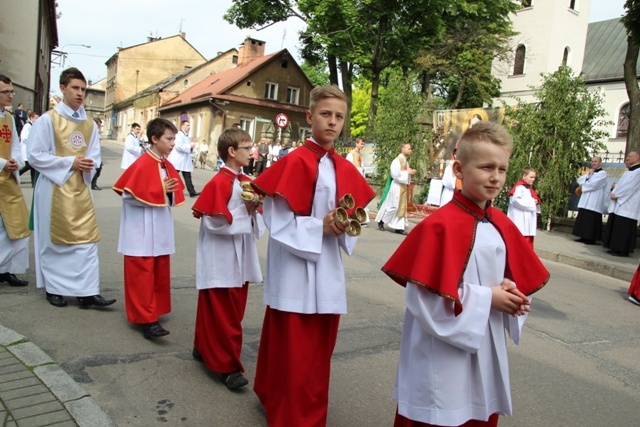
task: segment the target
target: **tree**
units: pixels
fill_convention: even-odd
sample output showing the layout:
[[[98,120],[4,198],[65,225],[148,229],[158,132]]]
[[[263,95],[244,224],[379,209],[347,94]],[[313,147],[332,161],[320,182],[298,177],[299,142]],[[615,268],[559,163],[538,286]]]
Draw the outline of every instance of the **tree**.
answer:
[[[630,110],[629,119],[629,124],[626,147],[626,152],[640,147],[640,89],[638,85],[638,61],[640,49],[640,0],[627,0],[625,4],[626,14],[621,20],[627,30],[627,48],[624,65],[624,80],[629,99]]]
[[[371,82],[364,78],[358,78],[354,83],[354,88],[352,94],[351,131],[352,138],[360,137],[364,138],[365,136],[368,123],[368,114],[371,95]]]
[[[417,171],[415,179],[420,179],[424,174],[428,157],[427,153],[431,140],[431,132],[425,133],[416,119],[422,111],[426,97],[420,92],[418,79],[416,74],[407,75],[395,69],[390,75],[389,84],[381,95],[380,104],[380,113],[377,117],[374,138],[370,141],[375,143],[374,157],[377,170],[377,179],[382,185],[388,174],[391,163],[400,152],[401,143],[410,142],[412,146],[411,164]]]
[[[310,81],[314,86],[329,85],[329,75],[326,67],[324,63],[314,65],[306,61],[304,61],[300,66],[302,70]]]
[[[508,203],[507,190],[521,178],[522,168],[529,166],[537,171],[536,191],[541,195],[542,218],[549,224],[554,217],[566,215],[570,184],[575,179],[578,170],[593,153],[605,147],[601,141],[609,135],[600,128],[611,124],[602,119],[605,113],[603,106],[604,99],[600,91],[590,92],[581,77],[573,77],[571,67],[562,67],[553,74],[542,74],[543,82],[536,92],[537,103],[527,104],[520,101],[515,107],[506,106],[506,122],[514,139],[514,148],[510,163],[506,186],[496,204],[505,210]]]

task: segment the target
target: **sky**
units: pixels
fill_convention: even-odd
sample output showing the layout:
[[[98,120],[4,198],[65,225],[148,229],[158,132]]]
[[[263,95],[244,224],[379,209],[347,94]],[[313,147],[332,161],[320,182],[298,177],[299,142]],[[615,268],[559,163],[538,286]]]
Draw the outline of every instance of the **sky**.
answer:
[[[222,17],[232,4],[232,0],[183,0],[179,2],[166,0],[112,0],[108,2],[98,2],[101,6],[92,8],[86,0],[58,0],[61,17],[57,20],[59,41],[58,50],[66,52],[65,67],[76,66],[82,71],[87,79],[95,82],[105,77],[107,72],[105,62],[116,53],[118,47],[127,47],[146,42],[148,36],[167,38],[185,31],[187,40],[208,60],[233,47],[238,47],[247,36],[266,42],[266,54],[272,53],[286,47],[300,63],[300,59],[297,49],[298,32],[305,26],[298,18],[291,18],[285,23],[280,23],[263,30],[240,29],[226,22]],[[620,17],[624,12],[624,0],[592,0],[589,22],[593,22]],[[62,69],[61,65],[52,65],[52,92],[59,94],[57,82]],[[92,46],[87,48],[78,45]]]

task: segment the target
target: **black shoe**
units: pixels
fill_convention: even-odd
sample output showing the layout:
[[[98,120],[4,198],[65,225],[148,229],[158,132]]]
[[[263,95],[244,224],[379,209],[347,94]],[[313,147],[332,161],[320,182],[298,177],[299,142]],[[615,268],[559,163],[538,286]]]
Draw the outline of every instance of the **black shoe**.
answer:
[[[59,307],[63,307],[67,306],[67,303],[61,295],[53,294],[46,292],[46,298],[49,303],[54,306]]]
[[[91,190],[101,191],[101,188],[99,186],[95,185],[91,187],[93,189]]]
[[[199,193],[201,192],[197,192],[190,194],[190,196],[191,198],[196,197],[201,194]]]
[[[15,274],[9,273],[2,273],[4,274],[0,274],[0,282],[4,282],[8,283],[9,286],[18,287],[22,287],[28,285],[28,281],[24,280],[18,279]]]
[[[221,375],[221,380],[226,386],[230,390],[235,390],[245,386],[248,384],[248,380],[244,377],[242,373],[238,371],[230,373]]]
[[[582,238],[579,238],[574,240],[576,242],[584,243],[585,241],[586,240]]]
[[[396,229],[395,232],[396,234],[407,235],[407,234],[404,230]]]
[[[384,224],[384,222],[379,220],[378,225],[379,230],[384,231],[385,231]]]
[[[153,323],[143,324],[143,335],[145,339],[151,339],[169,335],[170,332],[162,327],[157,321]]]
[[[106,307],[111,305],[115,303],[117,299],[106,299],[99,295],[84,297],[77,297],[78,304],[79,308],[83,309],[87,309],[92,306],[99,307]]]
[[[194,347],[192,351],[192,356],[194,359],[195,360],[199,362],[204,363],[202,355],[200,354],[198,350]]]
[[[613,256],[620,257],[628,257],[629,255],[628,253],[616,251],[610,250],[609,250],[606,252]]]

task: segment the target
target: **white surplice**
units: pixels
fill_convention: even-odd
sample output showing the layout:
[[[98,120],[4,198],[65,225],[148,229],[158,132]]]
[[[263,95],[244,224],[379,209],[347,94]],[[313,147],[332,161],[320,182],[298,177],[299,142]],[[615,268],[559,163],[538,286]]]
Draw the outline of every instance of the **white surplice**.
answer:
[[[393,160],[390,167],[390,171],[392,180],[388,193],[377,214],[375,221],[378,222],[382,221],[391,228],[398,230],[404,230],[406,217],[397,217],[397,212],[400,204],[401,184],[409,185],[411,181],[411,176],[408,172],[409,164],[406,160],[407,169],[403,170],[400,161],[398,157],[405,157],[401,154]]]
[[[177,171],[191,172],[193,169],[193,163],[191,157],[191,142],[188,135],[184,131],[180,130],[176,135],[175,140],[175,146],[166,159],[170,161]]]
[[[134,162],[139,158],[143,151],[140,140],[134,133],[130,133],[125,140],[123,154],[121,162],[121,168],[126,169]]]
[[[249,215],[245,203],[240,196],[242,192],[241,186],[234,182],[232,193],[228,206],[233,219],[231,225],[223,215],[202,216],[197,246],[196,263],[196,286],[198,290],[213,288],[230,288],[241,287],[245,282],[254,283],[260,283],[263,279],[255,240],[260,238],[265,230],[262,214]]]
[[[616,195],[617,199],[610,202],[609,209],[609,213],[613,213],[619,216],[636,220],[640,220],[640,167],[633,170],[629,170],[625,172],[618,182],[612,193]]]
[[[343,234],[337,237],[333,235],[323,235],[323,219],[329,211],[336,208],[336,176],[333,162],[325,155],[321,158],[318,168],[318,177],[310,216],[298,216],[291,211],[282,197],[266,197],[263,205],[265,225],[270,229],[267,265],[264,289],[264,302],[273,309],[290,312],[309,314],[318,313],[329,314],[345,314],[347,310],[345,280],[340,248],[350,255],[354,249],[357,238]]]
[[[537,215],[540,211],[540,207],[536,202],[529,189],[522,185],[518,185],[514,191],[514,195],[509,198],[510,201],[508,209],[507,215],[515,224],[524,236],[536,236],[537,220]]]
[[[492,413],[512,414],[505,330],[517,346],[525,316],[513,317],[491,309],[491,287],[500,285],[503,281],[506,258],[506,247],[496,228],[491,223],[479,223],[474,246],[460,285],[460,294],[463,310],[458,316],[454,315],[454,303],[418,285],[407,283],[405,303],[407,307],[405,317],[394,397],[398,402],[398,412],[409,419],[426,423],[445,426],[458,426],[471,419],[486,420]]]
[[[16,240],[9,239],[3,222],[0,217],[0,274],[4,273],[21,274],[25,272],[29,265],[29,255],[28,248],[29,236]],[[25,159],[22,154],[20,141],[18,137],[15,125],[12,128],[11,151],[11,157],[18,162],[19,169],[23,167]],[[10,159],[5,159],[0,157],[0,170],[2,170]],[[11,113],[7,112],[5,109],[0,112],[0,117],[4,118],[7,116],[12,119]],[[14,175],[18,183],[20,182],[19,172],[15,170]]]
[[[38,288],[46,287],[47,292],[67,296],[91,296],[99,294],[99,264],[97,243],[92,243],[69,245],[53,244],[50,239],[51,203],[54,185],[62,186],[73,173],[71,168],[76,157],[72,156],[61,157],[56,155],[53,129],[51,120],[48,114],[43,114],[34,124],[29,137],[28,158],[29,164],[40,173],[34,191],[34,245],[36,269],[36,282]],[[95,123],[90,140],[86,142],[88,146],[85,157],[93,159],[95,169],[101,164],[99,136]],[[86,113],[83,106],[77,111],[79,118],[72,118],[73,110],[62,102],[53,108],[65,119],[77,123],[86,120]],[[96,169],[83,173],[84,183],[89,186]]]
[[[453,162],[451,161],[446,167],[443,174],[442,180],[442,184],[443,188],[440,200],[440,207],[452,200],[454,194],[456,181],[456,177],[453,171]]]
[[[607,194],[607,173],[603,170],[598,171],[592,174],[593,175],[586,174],[578,178],[577,182],[582,188],[582,192],[578,204],[578,209],[585,209],[599,213],[604,213],[605,205]]]

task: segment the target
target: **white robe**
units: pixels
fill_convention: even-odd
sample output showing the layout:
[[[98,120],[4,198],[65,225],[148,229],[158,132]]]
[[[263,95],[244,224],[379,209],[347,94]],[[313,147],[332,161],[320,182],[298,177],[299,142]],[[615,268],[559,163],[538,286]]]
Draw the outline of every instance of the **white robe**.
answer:
[[[5,273],[21,274],[25,272],[29,265],[29,255],[28,248],[29,236],[16,240],[9,239],[3,222],[0,217],[0,274]],[[19,169],[24,166],[24,158],[21,151],[21,145],[15,125],[12,126],[11,155],[18,163]],[[0,157],[0,170],[2,170],[10,159],[5,159]],[[11,114],[3,110],[0,113],[0,117],[5,118],[7,114],[11,119]],[[14,175],[18,183],[20,182],[19,172],[15,170]]]
[[[256,283],[263,281],[257,249],[255,240],[261,237],[265,230],[263,219],[261,214],[250,216],[240,195],[243,191],[239,185],[233,185],[233,192],[228,204],[233,220],[230,225],[223,215],[202,216],[197,245],[196,262],[196,286],[197,290],[213,288],[229,288],[242,287],[245,282]]]
[[[27,143],[30,132],[32,127],[32,124],[29,120],[23,127],[20,134],[20,141],[21,153],[23,161],[26,161],[27,157]]]
[[[276,198],[266,197],[263,205],[265,223],[270,231],[264,292],[264,302],[273,309],[290,312],[309,314],[319,313],[330,314],[345,314],[347,309],[345,280],[340,248],[350,255],[354,249],[357,238],[343,234],[338,237],[331,235],[323,235],[323,218],[328,212],[336,207],[336,177],[333,163],[325,154],[320,161],[311,216],[298,216],[291,211],[283,198],[276,196]],[[310,191],[306,188],[299,191]]]
[[[75,156],[60,157],[55,154],[54,135],[51,120],[48,114],[43,114],[34,124],[29,137],[28,158],[30,165],[40,173],[34,191],[34,244],[37,288],[46,288],[47,292],[67,296],[91,296],[99,294],[99,264],[97,243],[65,245],[51,243],[50,236],[51,202],[54,185],[62,186],[72,174],[72,167]],[[94,123],[91,139],[86,142],[88,146],[85,157],[93,159],[95,169],[101,165],[99,137],[97,127]],[[62,102],[55,107],[56,111],[66,119],[77,123],[86,119],[86,113],[83,107],[78,110],[79,118],[72,118],[73,110]],[[95,172],[94,168],[91,172],[83,172],[83,179],[86,185],[90,186],[91,179]]]
[[[375,220],[377,222],[382,221],[391,228],[398,230],[404,230],[406,217],[397,217],[397,212],[399,207],[400,201],[401,184],[409,185],[411,181],[411,176],[408,172],[409,164],[407,161],[407,170],[401,170],[401,165],[400,161],[397,157],[391,162],[390,170],[392,181],[386,198],[384,202],[380,207]]]
[[[522,185],[518,185],[514,191],[514,195],[509,198],[510,202],[508,209],[507,215],[514,223],[524,236],[536,236],[537,220],[537,215],[540,211],[540,207],[531,194],[530,190]]]
[[[578,178],[577,182],[582,188],[582,192],[579,200],[578,207],[603,214],[605,208],[607,193],[607,173],[603,169],[598,172],[594,173],[590,176],[586,174]]]
[[[134,162],[139,158],[143,151],[141,145],[139,138],[135,134],[131,133],[125,139],[123,154],[121,162],[121,168],[126,169]]]
[[[398,402],[398,412],[409,419],[426,423],[445,426],[458,426],[471,419],[486,420],[493,413],[512,414],[505,329],[509,332],[513,343],[518,344],[522,325],[527,316],[513,317],[491,309],[491,287],[502,284],[506,259],[506,247],[496,228],[491,223],[479,223],[475,243],[460,286],[460,294],[463,310],[459,315],[455,316],[452,302],[418,285],[407,283],[405,303],[407,307],[405,317],[394,397]]]
[[[188,135],[184,133],[181,129],[176,135],[175,146],[167,158],[172,163],[176,170],[186,172],[191,172],[193,169],[193,163],[191,157],[191,142]]]
[[[611,193],[616,195],[617,199],[610,202],[609,209],[609,213],[613,213],[619,216],[636,220],[640,220],[640,168],[630,171],[624,173]]]
[[[357,167],[355,164],[354,158],[352,152],[347,153],[346,161],[347,160],[356,166],[356,169],[360,172],[362,176],[366,178],[365,175],[364,163],[362,160],[362,155],[361,157],[361,161],[362,167]],[[360,224],[368,224],[370,221],[368,208],[366,206],[364,207],[363,207],[366,213],[366,220]]]
[[[443,174],[442,180],[442,184],[443,188],[440,200],[440,207],[452,200],[454,194],[456,181],[456,177],[454,174],[452,161],[446,167]]]

